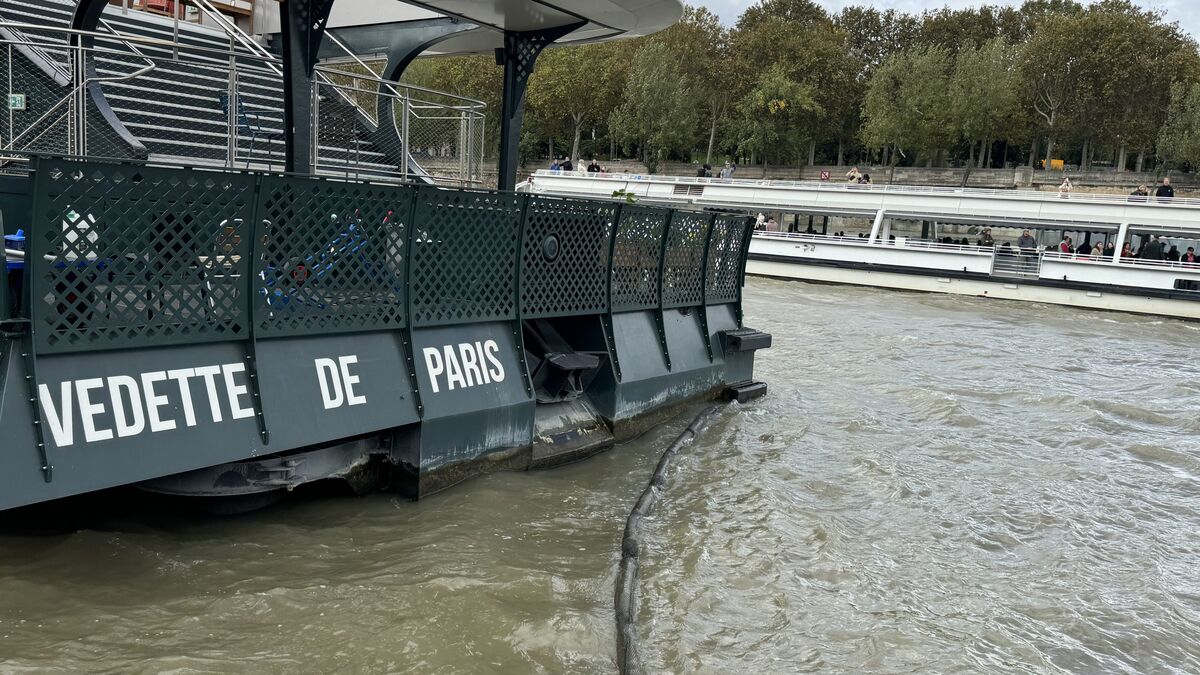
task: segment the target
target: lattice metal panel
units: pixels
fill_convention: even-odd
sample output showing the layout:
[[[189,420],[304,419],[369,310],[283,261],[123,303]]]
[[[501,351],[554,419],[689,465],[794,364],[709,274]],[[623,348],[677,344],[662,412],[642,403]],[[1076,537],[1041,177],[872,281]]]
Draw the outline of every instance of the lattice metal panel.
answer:
[[[411,256],[411,319],[415,327],[453,323],[513,319],[516,315],[516,269],[518,259],[522,195],[482,191],[451,190],[423,187],[418,192]]]
[[[612,311],[628,311],[657,308],[659,300],[659,262],[665,225],[671,212],[669,210],[625,205],[622,210],[613,250]]]
[[[544,197],[532,197],[527,208],[523,237],[522,254],[521,309],[523,318],[533,318],[600,313],[607,309],[608,291],[607,277],[610,239],[618,206],[610,202],[559,199]]]
[[[740,259],[743,241],[750,227],[750,220],[744,216],[720,215],[713,221],[708,250],[705,300],[707,304],[719,304],[737,301],[740,283]]]
[[[394,328],[405,326],[405,282],[409,212],[416,188],[400,186],[381,186],[321,179],[265,177],[261,186],[259,244],[256,262],[256,320],[262,335],[331,333]]]
[[[245,292],[249,239],[245,232],[251,214],[254,186],[251,176],[42,159],[37,162],[33,214],[28,242],[31,286],[31,316],[39,352],[61,352],[239,339],[248,334]]]
[[[691,306],[703,305],[702,267],[704,263],[704,250],[712,215],[700,213],[677,211],[671,222],[664,256],[663,275],[663,306],[667,308]]]

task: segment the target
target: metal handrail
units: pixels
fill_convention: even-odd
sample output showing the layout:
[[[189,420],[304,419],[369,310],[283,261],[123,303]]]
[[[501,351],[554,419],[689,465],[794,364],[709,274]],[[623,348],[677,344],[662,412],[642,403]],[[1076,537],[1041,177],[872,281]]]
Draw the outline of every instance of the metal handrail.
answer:
[[[979,253],[989,253],[994,251],[993,247],[965,244],[949,244],[919,239],[898,237],[894,240],[881,240],[871,241],[867,238],[816,234],[804,232],[786,232],[757,230],[753,233],[754,237],[791,239],[821,243],[835,243],[861,245],[877,247],[921,249],[929,249],[945,251]]]
[[[228,36],[234,39],[256,55],[265,59],[268,67],[278,75],[282,76],[282,71],[275,63],[280,60],[259,44],[234,23],[230,21],[207,0],[185,0],[192,4],[224,30]]]
[[[534,176],[554,176],[583,177],[612,181],[635,180],[641,182],[683,184],[739,186],[769,188],[784,188],[827,191],[908,194],[917,193],[960,197],[966,196],[1015,198],[1042,201],[1076,201],[1136,205],[1148,205],[1172,207],[1200,207],[1200,198],[1159,198],[1152,196],[1119,195],[1073,192],[1064,197],[1057,192],[1003,189],[900,185],[896,184],[861,184],[830,181],[795,181],[760,179],[710,178],[637,174],[597,173],[540,169],[535,172]]]

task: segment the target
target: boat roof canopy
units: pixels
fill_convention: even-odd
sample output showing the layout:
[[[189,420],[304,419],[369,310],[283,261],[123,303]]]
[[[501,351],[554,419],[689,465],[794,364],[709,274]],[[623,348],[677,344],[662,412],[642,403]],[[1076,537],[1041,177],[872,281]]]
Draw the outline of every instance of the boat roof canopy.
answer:
[[[588,43],[645,36],[664,29],[677,22],[682,16],[681,0],[493,0],[482,2],[472,0],[335,0],[327,27],[333,29],[384,24],[402,24],[408,22],[447,17],[479,26],[431,46],[425,55],[489,53],[503,45],[504,32],[526,32],[566,26],[582,22],[581,26],[557,41],[559,45]],[[278,21],[275,17],[275,24],[264,26],[264,32],[278,32]],[[264,19],[270,22],[270,13]]]

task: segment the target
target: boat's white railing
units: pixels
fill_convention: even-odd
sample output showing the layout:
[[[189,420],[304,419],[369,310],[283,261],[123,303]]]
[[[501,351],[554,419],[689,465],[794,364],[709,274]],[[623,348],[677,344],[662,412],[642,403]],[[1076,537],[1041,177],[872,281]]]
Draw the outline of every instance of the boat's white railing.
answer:
[[[539,169],[532,176],[558,176],[588,178],[618,182],[630,181],[675,184],[798,189],[822,191],[942,195],[946,196],[995,197],[1044,201],[1071,201],[1091,203],[1143,205],[1200,208],[1200,198],[1163,198],[1099,193],[1071,192],[1064,196],[1057,192],[1028,190],[905,185],[895,184],[861,184],[836,181],[798,181],[762,179],[712,178],[577,171]]]
[[[1117,261],[1123,265],[1163,269],[1177,269],[1200,272],[1200,262],[1194,263],[1188,263],[1179,261],[1161,260],[1151,260],[1132,257],[1122,257]],[[1096,263],[1105,263],[1112,264],[1113,254],[1106,254],[1102,256],[1068,253],[1057,251],[1044,251],[1043,258],[1065,262]]]
[[[993,251],[992,247],[969,244],[949,244],[941,242],[903,237],[889,240],[880,239],[873,242],[866,237],[854,236],[842,236],[807,233],[773,231],[769,230],[756,230],[754,236],[769,238],[781,238],[820,243],[836,243],[874,246],[879,247],[927,249],[957,252],[988,253]]]

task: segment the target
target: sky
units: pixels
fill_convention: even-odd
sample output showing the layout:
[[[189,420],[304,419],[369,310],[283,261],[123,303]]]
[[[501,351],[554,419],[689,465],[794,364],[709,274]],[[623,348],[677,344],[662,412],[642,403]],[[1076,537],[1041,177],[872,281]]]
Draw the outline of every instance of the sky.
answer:
[[[1019,6],[1023,0],[816,0],[829,11],[836,12],[848,5],[860,5],[867,4],[880,10],[893,8],[899,11],[918,14],[927,9],[934,9],[946,6],[956,9],[984,4]],[[1195,38],[1200,39],[1200,0],[1143,0],[1137,3],[1149,9],[1165,10],[1168,21],[1178,21],[1181,27]],[[726,25],[731,25],[745,8],[754,4],[757,0],[685,0],[686,4],[705,6],[720,17]]]

